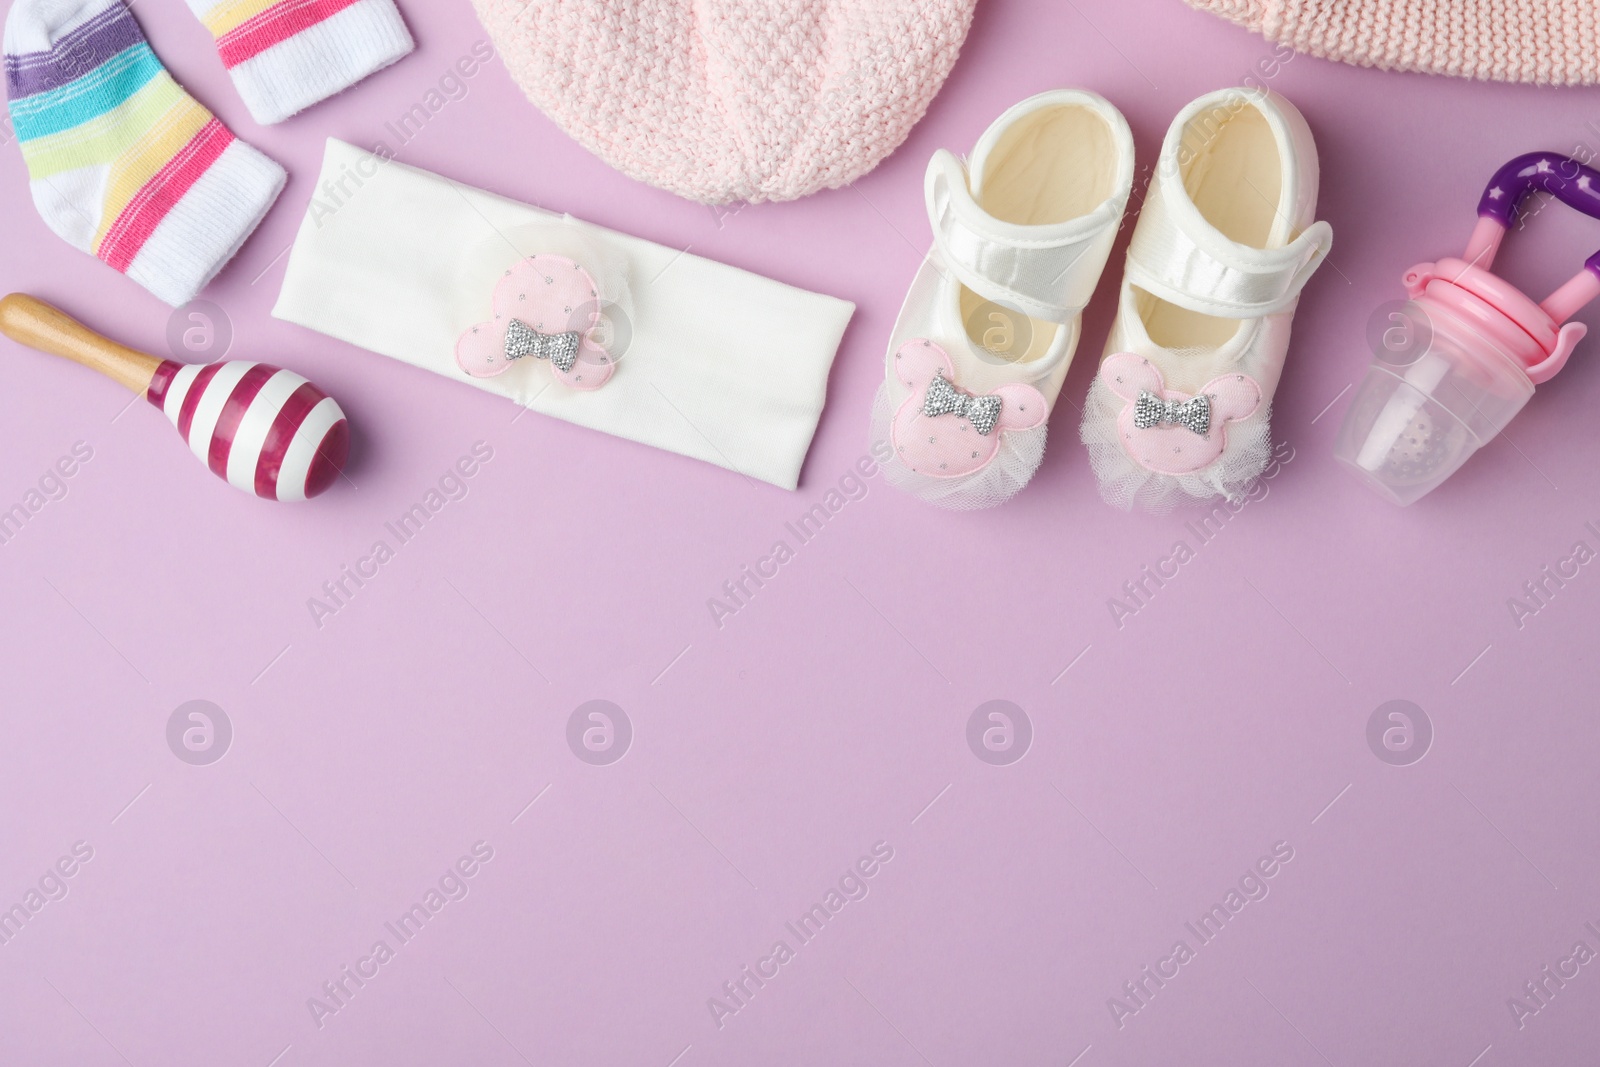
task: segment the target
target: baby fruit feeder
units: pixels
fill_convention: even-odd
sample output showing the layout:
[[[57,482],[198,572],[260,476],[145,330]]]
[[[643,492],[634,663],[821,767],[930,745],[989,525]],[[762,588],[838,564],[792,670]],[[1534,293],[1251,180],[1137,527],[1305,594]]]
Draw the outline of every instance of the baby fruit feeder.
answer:
[[[1600,251],[1588,259],[1581,271],[1540,303],[1490,271],[1501,242],[1530,191],[1543,190],[1591,217],[1600,218],[1600,173],[1556,152],[1535,152],[1517,157],[1498,169],[1479,203],[1479,219],[1463,258],[1445,258],[1413,267],[1402,278],[1410,299],[1400,313],[1413,341],[1395,352],[1380,347],[1344,420],[1334,453],[1380,494],[1401,505],[1410,504],[1439,485],[1508,424],[1535,391],[1561,369],[1588,328],[1566,320],[1600,294]]]

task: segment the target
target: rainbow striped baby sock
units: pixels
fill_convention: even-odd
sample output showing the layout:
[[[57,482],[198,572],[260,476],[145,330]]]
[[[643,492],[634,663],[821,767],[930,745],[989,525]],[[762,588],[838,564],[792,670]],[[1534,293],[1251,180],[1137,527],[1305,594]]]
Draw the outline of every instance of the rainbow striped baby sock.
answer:
[[[414,43],[392,0],[188,0],[189,5],[217,40],[218,50],[251,114],[262,124],[278,123],[309,106],[338,93],[412,52]]]
[[[34,201],[48,226],[72,245],[94,255],[175,307],[186,303],[227,263],[271,207],[287,179],[282,167],[239,140],[174,81],[154,55],[123,0],[16,0],[5,25],[4,52],[11,121],[29,170]]]

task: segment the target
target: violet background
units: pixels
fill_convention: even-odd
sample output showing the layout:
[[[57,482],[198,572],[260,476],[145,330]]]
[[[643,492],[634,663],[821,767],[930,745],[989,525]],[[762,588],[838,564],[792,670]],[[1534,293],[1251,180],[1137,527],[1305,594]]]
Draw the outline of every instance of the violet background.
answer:
[[[1294,459],[1135,616],[1116,626],[1106,601],[1172,549],[1193,514],[1127,515],[1100,503],[1075,423],[1111,314],[1118,269],[1107,270],[1034,485],[1001,510],[947,515],[876,480],[719,630],[706,606],[863,456],[888,329],[929,239],[919,188],[934,148],[968,149],[994,115],[1028,94],[1061,85],[1092,87],[1126,111],[1146,173],[1171,116],[1193,96],[1251,75],[1274,46],[1174,0],[983,1],[954,74],[903,148],[852,188],[720,214],[630,181],[587,154],[527,104],[497,61],[398,154],[406,163],[858,303],[798,493],[558,422],[268,317],[327,135],[369,146],[485,35],[464,0],[403,3],[419,52],[341,97],[273,129],[251,123],[198,24],[177,0],[144,0],[138,18],[181,83],[293,174],[284,198],[208,296],[232,319],[232,356],[286,363],[341,398],[357,430],[349,480],[310,506],[273,506],[231,490],[199,468],[161,417],[88,372],[0,341],[0,505],[10,507],[78,440],[95,456],[0,553],[0,905],[18,900],[77,840],[95,855],[0,953],[0,1064],[10,1065],[701,1064],[1564,1064],[1588,1061],[1599,1033],[1600,967],[1587,966],[1519,1031],[1506,1002],[1600,923],[1595,643],[1600,571],[1589,565],[1519,630],[1506,601],[1600,523],[1593,409],[1600,386],[1593,340],[1497,441],[1418,507],[1394,509],[1334,465],[1331,441],[1367,358],[1366,326],[1411,264],[1462,250],[1484,181],[1520,151],[1600,146],[1600,95],[1361,70],[1297,55],[1268,82],[1302,107],[1318,137],[1335,249],[1302,301],[1274,425]],[[0,289],[43,296],[128,344],[165,353],[168,309],[51,236],[31,208],[19,153],[0,150]],[[495,457],[342,611],[316,628],[306,605],[479,440]],[[306,1004],[479,839],[495,857],[320,1030]],[[895,857],[720,1030],[706,1005],[879,840]],[[1295,859],[1120,1029],[1106,1003],[1155,961],[1277,841]],[[1600,245],[1600,227],[1553,204],[1510,240],[1500,267],[1541,296]],[[565,741],[569,714],[590,699],[615,700],[632,720],[632,750],[609,767],[580,763]],[[168,715],[197,697],[225,708],[235,736],[219,763],[190,767],[166,747]],[[1392,698],[1420,704],[1436,734],[1420,763],[1386,766],[1367,747],[1368,716]],[[1020,704],[1035,734],[1021,762],[992,767],[967,748],[968,716],[992,698]]]

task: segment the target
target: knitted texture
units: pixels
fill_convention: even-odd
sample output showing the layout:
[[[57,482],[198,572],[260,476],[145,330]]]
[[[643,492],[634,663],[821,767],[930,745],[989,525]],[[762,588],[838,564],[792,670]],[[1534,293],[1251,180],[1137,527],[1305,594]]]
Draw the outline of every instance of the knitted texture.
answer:
[[[412,52],[415,43],[392,0],[187,0],[190,7],[216,39],[219,54],[254,119],[263,124],[274,124],[347,88]]]
[[[175,306],[185,303],[224,266],[270,208],[287,179],[281,167],[238,139],[172,79],[150,48],[124,0],[16,0],[5,27],[5,67],[11,121],[29,172],[32,197],[47,226],[75,247],[92,254]]]
[[[1592,85],[1600,80],[1600,5],[1591,0],[1186,0],[1191,6],[1216,14],[1300,52],[1363,66],[1502,81],[1555,85]]]
[[[787,200],[846,184],[866,173],[903,142],[951,70],[971,21],[973,0],[550,0],[473,0],[510,71],[535,105],[589,150],[627,175],[699,202]]]

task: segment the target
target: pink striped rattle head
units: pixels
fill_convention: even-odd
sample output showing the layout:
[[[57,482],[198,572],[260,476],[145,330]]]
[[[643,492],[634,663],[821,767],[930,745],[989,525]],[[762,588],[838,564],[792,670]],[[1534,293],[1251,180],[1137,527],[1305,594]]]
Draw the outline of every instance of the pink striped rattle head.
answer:
[[[230,361],[207,365],[187,365],[134,351],[100,336],[48,304],[19,293],[0,299],[0,332],[19,343],[91,366],[143,396],[165,413],[196,455],[211,471],[234,486],[267,499],[289,501],[307,500],[325,491],[338,476],[349,453],[349,424],[338,403],[300,375],[261,363]]]

